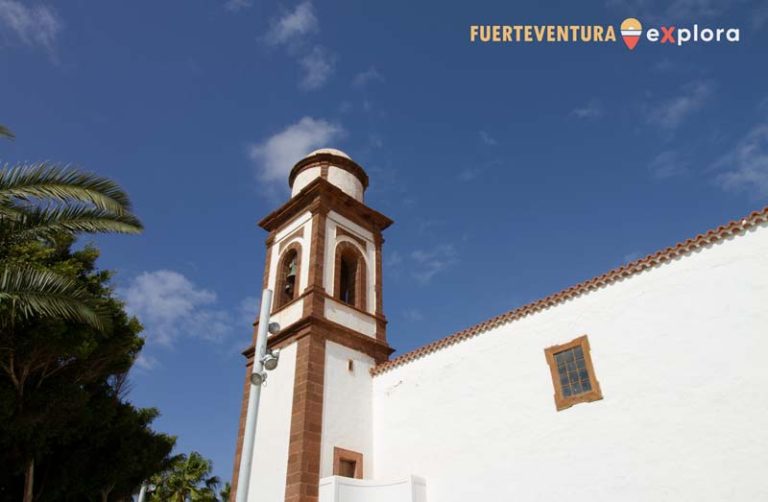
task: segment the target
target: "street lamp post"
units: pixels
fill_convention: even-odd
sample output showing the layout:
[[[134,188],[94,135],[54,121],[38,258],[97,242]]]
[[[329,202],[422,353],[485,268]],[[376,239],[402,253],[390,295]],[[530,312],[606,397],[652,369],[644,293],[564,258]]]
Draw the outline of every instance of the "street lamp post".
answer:
[[[236,498],[236,502],[247,502],[255,437],[261,386],[266,379],[265,366],[266,361],[268,370],[276,369],[277,363],[277,353],[266,353],[268,332],[277,332],[280,328],[275,324],[270,326],[270,317],[269,312],[272,301],[273,292],[266,288],[262,294],[260,315],[255,346],[253,367],[250,377],[251,384],[250,388],[244,435],[240,461]]]

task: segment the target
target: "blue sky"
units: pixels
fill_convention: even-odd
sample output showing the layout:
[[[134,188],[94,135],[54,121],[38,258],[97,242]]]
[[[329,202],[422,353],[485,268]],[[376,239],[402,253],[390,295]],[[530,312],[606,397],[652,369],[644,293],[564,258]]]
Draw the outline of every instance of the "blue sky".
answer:
[[[768,4],[744,0],[604,0],[596,2],[271,2],[252,0],[133,2],[0,0],[0,122],[16,132],[16,142],[0,144],[0,160],[6,163],[47,159],[68,162],[116,179],[128,190],[147,229],[143,235],[98,238],[102,267],[117,269],[116,287],[145,325],[146,349],[132,376],[132,401],[162,410],[157,428],[179,436],[179,451],[197,450],[214,460],[217,475],[230,478],[244,369],[240,351],[247,345],[258,302],[266,236],[256,222],[287,198],[287,173],[294,162],[315,147],[334,146],[349,152],[371,175],[367,203],[396,220],[386,233],[384,298],[390,343],[399,351],[408,350],[560,289],[764,206],[768,197]],[[690,44],[680,47],[642,42],[632,53],[621,44],[469,44],[470,24],[619,24],[626,17],[638,17],[645,25],[740,27],[740,43]]]

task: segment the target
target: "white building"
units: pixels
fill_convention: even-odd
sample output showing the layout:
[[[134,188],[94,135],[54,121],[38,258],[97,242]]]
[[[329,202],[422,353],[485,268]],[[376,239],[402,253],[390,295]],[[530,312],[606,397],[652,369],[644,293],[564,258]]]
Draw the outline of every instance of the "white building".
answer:
[[[450,502],[483,500],[768,501],[768,208],[390,360],[382,301],[382,232],[393,222],[362,203],[368,179],[363,169],[342,152],[324,148],[299,161],[290,174],[292,198],[260,223],[268,233],[264,286],[276,291],[272,316],[283,328],[268,344],[281,349],[281,362],[262,391],[249,501],[411,501]],[[244,420],[242,414],[235,468],[236,478]],[[253,347],[246,352],[249,373]]]

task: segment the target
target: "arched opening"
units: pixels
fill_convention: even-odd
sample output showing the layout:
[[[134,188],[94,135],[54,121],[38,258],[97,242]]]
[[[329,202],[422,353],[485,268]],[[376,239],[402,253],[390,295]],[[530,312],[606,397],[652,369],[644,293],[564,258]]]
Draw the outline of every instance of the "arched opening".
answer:
[[[336,263],[335,276],[335,297],[342,302],[362,310],[366,310],[365,293],[365,286],[366,268],[364,258],[358,249],[353,245],[347,242],[342,242],[337,247],[335,265]]]
[[[300,246],[293,245],[282,254],[277,271],[277,285],[275,293],[275,309],[282,307],[297,298],[299,294]]]

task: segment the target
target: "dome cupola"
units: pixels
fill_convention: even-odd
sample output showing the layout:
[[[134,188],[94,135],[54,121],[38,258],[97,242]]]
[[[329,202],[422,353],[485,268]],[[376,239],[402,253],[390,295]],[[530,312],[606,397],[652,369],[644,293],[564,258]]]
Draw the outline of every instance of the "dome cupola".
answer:
[[[294,165],[289,176],[289,185],[292,191],[291,196],[295,196],[305,187],[316,178],[323,178],[356,200],[363,202],[365,189],[368,185],[368,177],[363,168],[342,151],[331,148],[322,148],[312,152]]]

